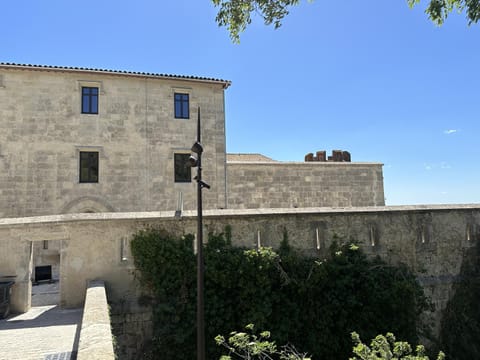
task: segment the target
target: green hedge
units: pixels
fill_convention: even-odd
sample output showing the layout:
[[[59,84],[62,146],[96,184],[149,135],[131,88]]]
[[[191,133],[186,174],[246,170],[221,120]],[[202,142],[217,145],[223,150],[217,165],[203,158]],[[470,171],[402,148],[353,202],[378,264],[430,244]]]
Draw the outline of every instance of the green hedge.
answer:
[[[395,267],[387,264],[378,258],[370,259],[354,244],[333,245],[329,258],[321,259],[306,256],[289,246],[286,232],[279,250],[275,251],[269,248],[249,249],[231,246],[231,233],[227,227],[225,234],[211,235],[204,251],[205,259],[205,314],[207,359],[218,359],[220,352],[214,341],[215,335],[228,333],[233,329],[243,328],[247,324],[253,323],[259,328],[268,328],[274,335],[274,340],[279,344],[292,343],[300,350],[312,354],[314,359],[332,360],[347,359],[351,351],[350,333],[354,331],[361,333],[364,338],[373,338],[376,334],[391,331],[411,343],[417,343],[418,316],[428,306],[422,290],[410,271],[404,266]],[[196,335],[196,263],[192,248],[192,235],[177,237],[161,230],[146,230],[136,234],[132,241],[132,250],[141,282],[154,297],[154,341],[153,358],[170,359],[195,359]]]

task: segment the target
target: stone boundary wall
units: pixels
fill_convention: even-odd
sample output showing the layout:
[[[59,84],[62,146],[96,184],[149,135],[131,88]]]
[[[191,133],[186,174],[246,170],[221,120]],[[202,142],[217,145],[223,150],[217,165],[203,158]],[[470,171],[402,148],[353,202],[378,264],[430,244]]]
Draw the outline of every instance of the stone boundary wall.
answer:
[[[103,281],[98,280],[94,281],[90,281],[87,288],[79,341],[77,360],[114,360],[115,358],[110,320],[109,309],[105,289],[105,285]]]
[[[111,306],[111,321],[112,331],[116,341],[116,347],[115,351],[118,359],[142,359],[149,348],[153,334],[153,310],[150,306],[138,307],[134,304],[120,303],[117,302]]]
[[[383,182],[382,163],[318,162],[251,162],[227,161],[227,208],[238,209],[273,208],[335,207],[381,206],[385,205]]]
[[[204,238],[208,239],[207,232],[222,232],[227,224],[231,227],[233,244],[248,247],[265,246],[278,247],[286,230],[292,246],[302,249],[306,253],[322,258],[327,256],[329,247],[333,241],[356,240],[361,248],[370,256],[379,256],[391,264],[404,263],[414,271],[432,302],[434,310],[425,317],[434,324],[434,333],[438,333],[442,313],[452,294],[452,286],[458,278],[465,253],[474,247],[480,240],[480,204],[465,205],[450,205],[342,208],[263,209],[237,210],[232,209],[204,211]],[[141,349],[134,344],[143,342],[150,332],[151,320],[150,309],[139,302],[142,292],[135,278],[135,270],[129,244],[132,235],[139,230],[151,227],[164,228],[179,234],[196,232],[196,211],[185,211],[179,219],[174,212],[158,212],[71,214],[37,217],[0,219],[0,275],[16,275],[16,283],[12,289],[12,311],[28,311],[31,288],[31,251],[33,242],[45,240],[61,240],[60,261],[60,289],[61,305],[65,307],[78,307],[84,303],[87,284],[90,279],[100,279],[105,280],[109,303],[115,316],[115,333],[119,336],[132,337],[136,334],[126,334],[131,323],[141,330],[137,339],[129,340],[131,347],[124,352],[131,354]],[[125,314],[124,318],[115,315]]]

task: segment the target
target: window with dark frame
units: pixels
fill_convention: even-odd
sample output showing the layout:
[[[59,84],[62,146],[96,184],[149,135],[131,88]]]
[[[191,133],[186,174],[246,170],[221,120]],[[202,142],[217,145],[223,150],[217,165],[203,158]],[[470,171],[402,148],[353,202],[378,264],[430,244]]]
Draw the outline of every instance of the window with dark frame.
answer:
[[[99,156],[99,152],[80,152],[80,160],[79,183],[98,183]]]
[[[191,168],[188,164],[188,159],[189,161],[190,154],[187,154],[177,153],[175,154],[174,155],[174,172],[175,182],[185,183],[186,182],[191,182]]]
[[[82,87],[82,113],[85,114],[98,114],[98,99],[99,91],[98,87]]]
[[[179,93],[175,93],[174,96],[174,106],[175,118],[189,119],[189,94]]]

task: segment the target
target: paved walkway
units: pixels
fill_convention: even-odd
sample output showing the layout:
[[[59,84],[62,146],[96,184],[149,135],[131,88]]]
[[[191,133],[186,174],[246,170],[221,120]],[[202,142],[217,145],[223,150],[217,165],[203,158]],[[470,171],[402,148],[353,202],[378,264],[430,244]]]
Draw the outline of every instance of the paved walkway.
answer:
[[[75,360],[82,314],[82,309],[61,309],[56,305],[44,305],[32,307],[27,313],[18,315],[11,315],[6,319],[0,320],[0,360]],[[51,302],[53,294],[47,292],[42,300],[39,293],[37,296],[36,303]]]
[[[32,285],[32,307],[50,305],[54,305],[59,304],[60,300],[59,284],[57,280],[56,282],[37,285]]]

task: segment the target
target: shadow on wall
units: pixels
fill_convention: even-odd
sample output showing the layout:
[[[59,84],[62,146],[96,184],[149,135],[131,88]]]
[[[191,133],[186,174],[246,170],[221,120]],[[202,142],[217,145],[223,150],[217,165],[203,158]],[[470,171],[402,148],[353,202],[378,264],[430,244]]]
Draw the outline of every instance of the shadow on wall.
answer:
[[[478,341],[480,337],[480,312],[478,304],[480,297],[480,244],[478,241],[480,238],[480,228],[477,228],[475,232],[467,234],[477,242],[475,246],[465,250],[459,276],[453,287],[454,294],[447,303],[441,325],[440,340],[438,346],[446,353],[448,357],[454,360],[480,359],[480,345]]]

